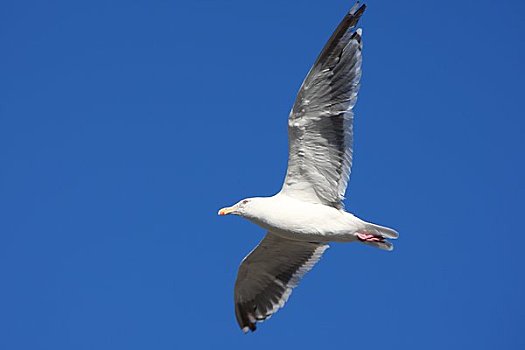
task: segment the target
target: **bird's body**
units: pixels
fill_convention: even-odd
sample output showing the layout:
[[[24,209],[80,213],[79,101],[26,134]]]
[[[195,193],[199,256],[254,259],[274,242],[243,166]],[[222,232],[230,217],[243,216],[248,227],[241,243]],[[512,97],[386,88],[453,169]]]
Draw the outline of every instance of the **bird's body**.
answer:
[[[264,197],[252,198],[249,205],[250,209],[244,217],[263,228],[283,238],[300,241],[315,242],[350,242],[358,240],[356,233],[365,230],[371,225],[342,209],[339,209],[319,203],[312,203],[299,200],[282,193],[276,195],[271,197]]]
[[[255,330],[257,322],[267,319],[286,302],[292,290],[319,259],[328,246],[327,242],[351,242],[356,241],[385,250],[392,250],[393,244],[387,240],[397,238],[397,232],[389,228],[366,222],[345,211],[343,202],[352,164],[353,122],[353,108],[356,102],[361,74],[362,30],[355,28],[366,6],[357,3],[343,19],[325,46],[302,84],[290,114],[288,123],[289,153],[287,174],[281,191],[274,196],[244,199],[231,207],[220,209],[219,215],[234,214],[244,217],[268,231],[264,239],[243,261],[239,269],[235,286],[235,314],[242,331]]]

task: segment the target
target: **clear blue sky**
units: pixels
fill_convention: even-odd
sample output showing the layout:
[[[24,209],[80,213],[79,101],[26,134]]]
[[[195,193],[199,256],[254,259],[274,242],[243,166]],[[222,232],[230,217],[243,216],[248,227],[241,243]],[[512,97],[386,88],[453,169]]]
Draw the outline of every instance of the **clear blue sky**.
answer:
[[[352,5],[351,1],[88,1],[2,1],[0,8],[0,349],[168,349],[183,348],[268,349],[277,346],[317,348],[325,344],[347,349],[525,349],[525,275],[523,211],[525,168],[524,61],[525,1],[370,1],[362,22],[365,42],[362,87],[356,110],[354,163],[346,208],[365,219],[396,228],[401,235],[392,254],[358,244],[334,245],[295,291],[287,306],[253,334],[243,336],[234,320],[232,290],[239,262],[261,239],[263,230],[236,217],[217,217],[217,209],[247,196],[270,195],[279,190],[287,167],[287,116],[303,78],[334,28]]]

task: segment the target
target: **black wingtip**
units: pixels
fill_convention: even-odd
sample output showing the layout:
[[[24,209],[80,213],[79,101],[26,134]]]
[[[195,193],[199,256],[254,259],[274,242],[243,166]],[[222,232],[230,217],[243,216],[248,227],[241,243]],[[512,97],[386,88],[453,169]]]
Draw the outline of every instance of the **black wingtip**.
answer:
[[[351,9],[350,8],[349,14],[357,18],[358,19],[360,18],[366,9],[366,4],[361,4],[360,1],[357,1]]]
[[[256,321],[252,320],[248,315],[243,309],[243,305],[240,303],[236,303],[235,306],[235,313],[237,321],[241,329],[245,334],[249,332],[249,331],[254,332],[256,329]]]
[[[362,29],[358,28],[360,29],[358,29],[352,34],[351,39],[354,39],[358,41],[358,43],[361,43],[362,39]]]
[[[246,334],[251,331],[251,332],[255,332],[257,328],[255,322],[249,322],[246,324],[241,325],[241,329],[244,334]]]

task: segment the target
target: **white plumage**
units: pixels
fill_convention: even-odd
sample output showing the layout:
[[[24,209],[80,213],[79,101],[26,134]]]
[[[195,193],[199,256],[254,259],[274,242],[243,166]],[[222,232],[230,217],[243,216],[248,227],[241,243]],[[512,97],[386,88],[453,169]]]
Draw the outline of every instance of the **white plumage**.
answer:
[[[275,196],[244,199],[231,207],[220,209],[219,215],[234,214],[239,215],[268,230],[266,237],[241,263],[235,285],[235,312],[238,323],[243,331],[256,330],[256,322],[266,319],[282,307],[304,274],[310,270],[328,247],[327,242],[347,242],[358,241],[386,250],[391,250],[393,246],[387,239],[394,239],[399,236],[394,230],[364,221],[345,211],[343,201],[352,165],[353,121],[353,108],[356,102],[361,74],[362,30],[354,28],[366,7],[357,3],[344,18],[330,38],[302,84],[289,117],[289,157],[287,174],[281,191]]]

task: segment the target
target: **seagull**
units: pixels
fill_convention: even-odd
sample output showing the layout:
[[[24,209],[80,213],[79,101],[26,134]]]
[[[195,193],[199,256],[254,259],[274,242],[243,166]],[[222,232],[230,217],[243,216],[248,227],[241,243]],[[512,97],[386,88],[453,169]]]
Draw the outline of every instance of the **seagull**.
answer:
[[[356,29],[357,23],[367,7],[357,2],[345,16],[321,52],[300,88],[288,120],[289,152],[288,167],[282,190],[274,196],[246,198],[232,206],[220,209],[218,215],[238,215],[267,230],[267,234],[255,249],[244,258],[239,268],[234,290],[235,313],[238,324],[244,333],[256,330],[256,323],[263,321],[282,308],[301,279],[318,261],[328,246],[327,242],[359,242],[388,251],[394,249],[389,239],[395,239],[399,236],[395,230],[364,221],[345,210],[343,202],[352,164],[353,122],[353,108],[356,102],[360,82],[362,57],[362,29]]]

